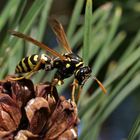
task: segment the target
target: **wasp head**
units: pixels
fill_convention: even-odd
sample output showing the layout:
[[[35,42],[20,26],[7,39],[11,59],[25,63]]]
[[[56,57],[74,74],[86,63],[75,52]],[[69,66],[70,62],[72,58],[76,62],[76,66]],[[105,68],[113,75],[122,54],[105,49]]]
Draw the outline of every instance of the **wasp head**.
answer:
[[[85,66],[78,68],[75,72],[75,77],[77,80],[79,85],[84,85],[84,84],[86,81],[91,75],[92,70],[91,69],[89,66]]]

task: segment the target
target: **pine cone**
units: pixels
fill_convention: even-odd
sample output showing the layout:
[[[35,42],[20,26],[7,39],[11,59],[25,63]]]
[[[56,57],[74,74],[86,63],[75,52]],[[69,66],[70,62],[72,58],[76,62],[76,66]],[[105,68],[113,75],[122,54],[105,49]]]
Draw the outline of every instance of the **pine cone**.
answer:
[[[77,140],[77,131],[76,129],[78,121],[77,111],[77,107],[75,103],[70,100],[66,100],[65,97],[61,96],[59,98],[57,91],[55,87],[52,88],[51,83],[46,83],[42,84],[34,85],[31,80],[23,79],[19,81],[14,81],[10,80],[10,77],[5,78],[7,79],[0,81],[0,140],[56,140]]]

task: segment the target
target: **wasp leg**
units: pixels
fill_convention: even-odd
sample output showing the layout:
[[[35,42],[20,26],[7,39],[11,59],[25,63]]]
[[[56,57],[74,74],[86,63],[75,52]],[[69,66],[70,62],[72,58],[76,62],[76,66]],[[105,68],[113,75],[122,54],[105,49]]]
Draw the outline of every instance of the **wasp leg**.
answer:
[[[12,78],[11,76],[10,80],[15,81],[21,80],[25,78],[24,76],[20,76],[22,77],[18,77]]]
[[[53,92],[54,86],[56,86],[59,80],[56,78],[54,78],[51,83],[51,91],[49,92],[51,92],[50,96],[53,97]]]
[[[29,79],[35,72],[37,72],[42,64],[42,60],[40,60],[37,64],[33,69],[33,70],[29,72],[23,76],[22,77],[10,78],[10,79],[14,81],[15,80],[16,81],[17,80],[21,80],[25,78],[25,79]]]
[[[51,95],[53,95],[53,90],[54,86],[56,86],[59,80],[56,78],[54,78],[51,83]]]
[[[64,83],[63,80],[57,79],[59,78],[54,78],[51,83],[51,97],[53,94],[53,90],[56,85],[62,85]]]
[[[52,87],[57,85],[59,80],[60,79],[54,78],[51,83]]]
[[[75,91],[78,86],[78,83],[76,79],[75,78],[72,84],[72,91],[71,96],[73,97],[71,97],[73,102],[75,102]]]
[[[37,64],[33,69],[33,70],[26,75],[25,74],[25,78],[29,79],[32,75],[40,69],[40,67],[42,64],[43,63],[41,59]]]
[[[78,94],[76,99],[76,103],[78,103],[82,90],[82,86],[79,86],[79,89]]]

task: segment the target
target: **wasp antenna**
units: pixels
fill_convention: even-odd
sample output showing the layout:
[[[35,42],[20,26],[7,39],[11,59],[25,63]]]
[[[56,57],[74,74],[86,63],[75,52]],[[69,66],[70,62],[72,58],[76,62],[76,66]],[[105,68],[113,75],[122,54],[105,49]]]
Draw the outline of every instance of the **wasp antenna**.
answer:
[[[104,93],[107,93],[107,91],[101,82],[94,76],[93,77],[93,78],[98,84]]]
[[[12,30],[8,30],[8,32],[12,35],[16,35],[17,33],[17,31]]]

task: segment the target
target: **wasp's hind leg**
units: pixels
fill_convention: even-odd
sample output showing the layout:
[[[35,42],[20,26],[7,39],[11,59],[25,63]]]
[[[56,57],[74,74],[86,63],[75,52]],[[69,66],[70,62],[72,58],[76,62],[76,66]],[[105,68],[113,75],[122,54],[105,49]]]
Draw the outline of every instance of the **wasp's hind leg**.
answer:
[[[20,77],[10,78],[10,79],[14,81],[15,80],[16,81],[17,80],[21,80],[25,78],[26,79],[30,79],[30,78],[34,73],[35,75],[35,71],[36,73],[40,68],[42,64],[42,60],[40,60],[32,70],[26,74]]]
[[[21,80],[25,78],[25,76],[21,76],[19,77],[10,77],[10,80],[15,81]]]
[[[23,76],[18,77],[10,78],[10,80],[16,81],[24,79],[30,79],[30,78],[36,71],[33,70],[29,72],[28,73],[23,75]]]
[[[30,77],[36,72],[33,70],[29,72],[28,73],[23,75],[23,76],[18,77],[14,77],[12,78],[11,76],[10,80],[17,81],[24,79],[30,79]]]

